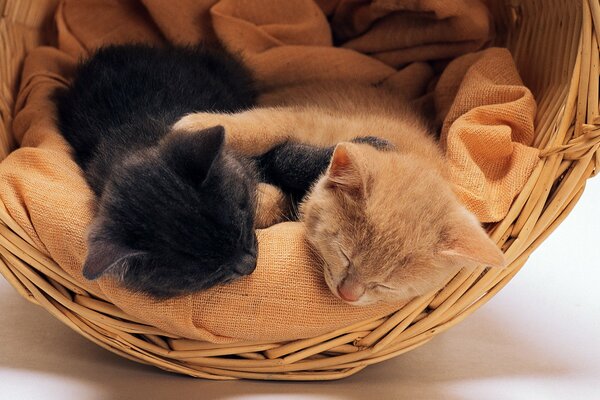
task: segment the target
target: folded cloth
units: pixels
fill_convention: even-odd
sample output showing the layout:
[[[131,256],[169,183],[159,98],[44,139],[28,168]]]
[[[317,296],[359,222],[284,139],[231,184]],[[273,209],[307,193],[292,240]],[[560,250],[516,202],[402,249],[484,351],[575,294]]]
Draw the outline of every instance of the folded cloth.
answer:
[[[384,316],[398,308],[399,304],[356,307],[346,305],[330,294],[305,242],[301,223],[279,224],[259,232],[259,266],[252,275],[232,283],[189,296],[162,301],[155,301],[123,289],[110,276],[90,283],[81,276],[81,269],[86,253],[85,233],[92,216],[92,194],[54,123],[54,107],[49,97],[52,90],[68,82],[79,59],[97,47],[111,43],[137,42],[155,44],[168,42],[182,44],[218,38],[230,49],[241,53],[260,81],[272,87],[315,80],[350,79],[372,84],[379,83],[399,86],[411,99],[423,95],[432,77],[432,69],[425,63],[418,63],[399,71],[376,55],[392,51],[395,40],[377,49],[378,34],[370,38],[371,28],[403,13],[425,12],[430,20],[427,29],[454,17],[475,19],[484,27],[490,22],[480,20],[466,6],[471,0],[447,2],[435,1],[375,1],[372,8],[379,14],[367,26],[355,24],[342,48],[333,46],[333,37],[325,12],[341,24],[342,2],[322,1],[317,4],[307,0],[288,2],[272,0],[181,0],[177,5],[159,0],[69,0],[61,2],[57,10],[58,48],[40,47],[31,52],[25,61],[13,124],[14,136],[21,147],[0,163],[0,199],[8,212],[41,251],[51,258],[83,286],[105,298],[131,315],[175,335],[214,342],[255,341],[282,341],[318,335],[362,320]],[[439,90],[446,84],[457,97],[438,102],[445,114],[444,137],[449,152],[454,149],[452,128],[457,121],[462,125],[461,132],[470,130],[469,123],[474,120],[479,130],[482,119],[460,118],[480,102],[458,100],[483,98],[470,93],[485,66],[484,53],[472,68],[449,67],[447,76],[440,78]],[[521,159],[513,140],[529,140],[527,135],[513,137],[500,128],[504,159],[491,177],[510,176],[514,189],[523,184],[534,158]],[[437,34],[428,34],[411,25],[411,31],[427,40],[406,42],[401,64],[437,58],[427,50],[440,45]],[[502,99],[516,99],[502,94],[505,87],[513,93],[518,82],[493,81],[495,74],[485,82],[484,89],[496,88],[495,103],[483,101],[491,116]],[[526,102],[527,107],[511,108],[516,114],[505,113],[501,122],[510,128],[533,117],[534,106]],[[476,180],[460,182],[465,188],[482,185],[477,179],[490,179],[478,155],[468,154],[476,162],[464,164],[483,173],[456,175]],[[478,28],[481,36],[465,35],[466,40],[486,41],[489,31]],[[373,55],[361,53],[351,47],[359,43],[371,43],[364,51],[373,51]],[[489,116],[482,120],[496,126],[500,121]],[[472,147],[461,145],[452,151],[471,151]],[[509,68],[514,68],[507,58],[497,58]],[[466,47],[451,54],[455,56],[472,48]],[[485,195],[495,194],[495,190],[486,190]],[[512,199],[513,191],[502,198]]]
[[[337,4],[332,14],[332,28],[336,39],[343,41],[342,46],[368,54],[392,66],[398,67],[413,61],[425,61],[452,58],[462,54],[480,49],[489,37],[490,27],[490,20],[486,6],[479,0],[375,0],[371,1],[341,0]]]
[[[534,138],[534,121],[536,106],[532,93],[523,85],[508,49],[490,48],[477,53],[465,55],[453,60],[443,72],[436,87],[434,96],[439,119],[443,121],[441,143],[445,148],[451,177],[460,200],[483,222],[493,222],[501,220],[507,213],[514,198],[521,190],[539,160],[539,150],[530,146]]]

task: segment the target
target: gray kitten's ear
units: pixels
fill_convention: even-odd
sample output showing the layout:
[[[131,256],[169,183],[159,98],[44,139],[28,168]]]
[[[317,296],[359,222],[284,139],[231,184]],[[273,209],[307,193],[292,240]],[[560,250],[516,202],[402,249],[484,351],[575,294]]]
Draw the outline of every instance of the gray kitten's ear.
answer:
[[[335,148],[327,172],[327,181],[330,187],[342,190],[347,193],[353,195],[363,194],[364,190],[364,184],[363,179],[358,161],[352,152],[353,144],[347,143],[340,143]]]
[[[98,278],[108,272],[114,273],[122,276],[128,268],[128,264],[135,258],[143,255],[143,252],[133,250],[117,243],[109,239],[98,237],[93,228],[89,235],[88,246],[88,254],[84,263],[83,270],[83,275],[86,279],[93,280]]]
[[[196,132],[172,132],[167,135],[161,144],[160,151],[166,162],[181,176],[191,179],[196,182],[204,182],[208,175],[215,161],[221,153],[224,145],[225,137],[225,132],[223,126],[215,126]]]

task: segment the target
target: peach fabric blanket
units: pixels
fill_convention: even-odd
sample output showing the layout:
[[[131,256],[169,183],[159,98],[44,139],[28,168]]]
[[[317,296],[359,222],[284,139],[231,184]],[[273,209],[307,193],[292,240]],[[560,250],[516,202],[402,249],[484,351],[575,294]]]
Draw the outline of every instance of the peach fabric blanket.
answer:
[[[86,252],[85,233],[92,216],[90,205],[93,197],[54,123],[54,108],[48,96],[55,87],[67,83],[79,58],[106,43],[142,42],[147,43],[192,43],[219,38],[229,49],[241,52],[259,80],[269,87],[334,78],[399,86],[410,98],[434,99],[443,125],[443,140],[460,197],[484,222],[501,219],[537,161],[537,151],[527,146],[532,141],[535,104],[530,93],[522,84],[507,50],[493,49],[455,59],[444,71],[435,89],[425,96],[434,72],[424,61],[453,58],[482,47],[491,34],[486,8],[480,0],[380,0],[368,1],[346,0],[293,1],[259,0],[180,0],[177,5],[160,0],[78,0],[62,2],[57,10],[58,46],[37,48],[26,57],[13,125],[14,135],[21,147],[0,163],[0,198],[10,215],[42,250],[85,287],[100,293],[127,313],[178,336],[216,342],[231,342],[239,340],[281,341],[318,335],[360,320],[386,315],[400,305],[376,305],[362,308],[345,305],[329,293],[304,241],[301,223],[282,223],[259,232],[259,265],[254,274],[231,284],[186,297],[157,302],[119,288],[110,277],[88,283],[80,274]]]

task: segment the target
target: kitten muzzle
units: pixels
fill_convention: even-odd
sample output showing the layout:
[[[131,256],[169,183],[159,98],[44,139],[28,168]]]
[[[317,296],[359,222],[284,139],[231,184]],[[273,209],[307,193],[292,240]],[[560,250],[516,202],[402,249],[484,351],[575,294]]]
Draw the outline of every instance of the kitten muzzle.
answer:
[[[365,287],[362,285],[350,279],[346,278],[338,285],[337,290],[339,297],[343,300],[350,303],[358,301],[362,297],[365,292]]]
[[[257,262],[257,258],[256,253],[244,253],[236,262],[234,268],[235,272],[242,276],[245,276],[250,274],[255,270]]]

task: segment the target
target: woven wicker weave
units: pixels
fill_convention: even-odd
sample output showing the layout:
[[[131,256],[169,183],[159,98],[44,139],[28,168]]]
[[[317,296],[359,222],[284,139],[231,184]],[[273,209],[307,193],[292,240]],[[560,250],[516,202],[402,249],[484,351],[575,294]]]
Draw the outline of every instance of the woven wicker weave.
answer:
[[[598,43],[600,39],[600,5],[598,0],[489,0],[498,32],[497,44],[511,49],[525,83],[535,95],[539,105],[535,145],[542,149],[540,162],[504,220],[496,224],[491,237],[502,246],[510,263],[505,269],[484,271],[483,267],[471,273],[461,272],[443,290],[432,297],[417,299],[385,318],[363,322],[314,338],[285,343],[238,343],[234,345],[218,345],[175,337],[130,317],[111,304],[92,297],[54,263],[31,244],[0,201],[0,271],[19,293],[32,302],[43,307],[66,324],[95,343],[127,358],[175,372],[211,379],[241,378],[287,380],[325,380],[341,378],[355,373],[368,365],[382,361],[418,347],[471,314],[506,284],[519,270],[532,252],[569,213],[583,192],[586,180],[600,168],[600,132]],[[52,0],[0,0],[0,151],[0,161],[15,147],[10,128],[21,62],[31,48],[52,42],[52,14],[57,2]]]

